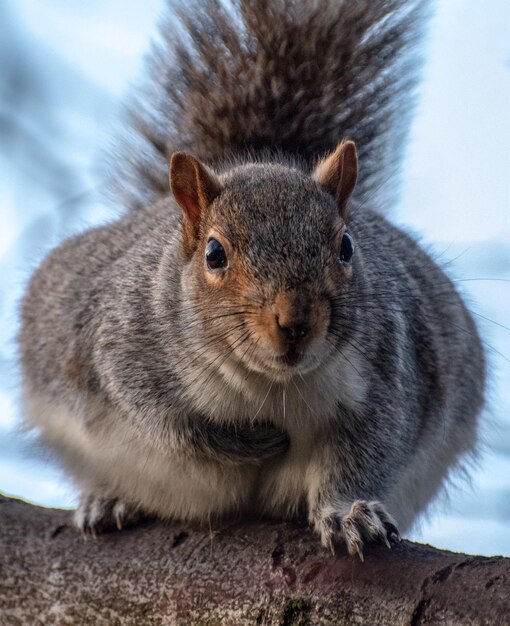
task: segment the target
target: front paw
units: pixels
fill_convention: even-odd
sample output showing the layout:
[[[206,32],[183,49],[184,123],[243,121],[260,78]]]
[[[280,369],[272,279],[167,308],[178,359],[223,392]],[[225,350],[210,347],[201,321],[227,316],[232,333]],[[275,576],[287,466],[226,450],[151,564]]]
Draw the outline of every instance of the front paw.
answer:
[[[324,506],[313,515],[313,521],[315,528],[320,535],[322,544],[334,554],[336,545],[341,542],[345,543],[349,554],[358,555],[362,562],[364,543],[383,542],[390,548],[390,540],[400,540],[400,535],[395,522],[391,516],[385,509],[382,504],[376,501],[355,500],[350,507],[344,507]]]
[[[84,495],[81,499],[79,505],[74,513],[74,522],[77,528],[85,535],[90,535],[95,536],[100,533],[123,528],[135,524],[142,518],[142,514],[136,507],[118,499],[101,497],[90,495]]]

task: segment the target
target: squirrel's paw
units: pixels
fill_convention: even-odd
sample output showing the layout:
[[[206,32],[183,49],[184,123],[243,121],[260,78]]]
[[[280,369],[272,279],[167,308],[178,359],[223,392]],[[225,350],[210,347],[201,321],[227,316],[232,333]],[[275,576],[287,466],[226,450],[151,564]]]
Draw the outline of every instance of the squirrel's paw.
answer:
[[[334,506],[325,506],[314,517],[314,525],[321,537],[322,544],[334,554],[336,545],[340,542],[345,542],[349,555],[358,555],[363,562],[363,550],[365,542],[383,542],[390,548],[390,540],[399,541],[400,535],[395,522],[391,516],[385,509],[382,504],[376,501],[355,500],[347,513],[339,512]]]
[[[95,536],[100,533],[123,528],[134,524],[142,518],[142,513],[134,506],[126,503],[121,500],[99,497],[91,495],[86,495],[81,498],[80,503],[74,514],[74,522],[76,526],[85,535]]]

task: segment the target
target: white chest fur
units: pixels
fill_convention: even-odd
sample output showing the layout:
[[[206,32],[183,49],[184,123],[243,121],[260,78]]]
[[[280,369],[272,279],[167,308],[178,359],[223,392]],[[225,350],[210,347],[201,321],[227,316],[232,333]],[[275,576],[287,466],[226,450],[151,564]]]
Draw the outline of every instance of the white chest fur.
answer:
[[[356,412],[365,398],[366,386],[363,374],[367,366],[353,348],[346,346],[343,354],[318,370],[302,375],[297,375],[285,382],[271,380],[262,375],[249,372],[235,360],[224,362],[214,375],[209,375],[206,382],[194,391],[201,400],[198,408],[213,419],[236,424],[240,421],[268,421],[282,427],[290,436],[290,448],[283,461],[265,464],[259,471],[255,480],[250,476],[251,502],[259,509],[285,515],[294,513],[310,491],[316,489],[319,478],[316,469],[318,460],[332,424],[337,418],[339,403]]]

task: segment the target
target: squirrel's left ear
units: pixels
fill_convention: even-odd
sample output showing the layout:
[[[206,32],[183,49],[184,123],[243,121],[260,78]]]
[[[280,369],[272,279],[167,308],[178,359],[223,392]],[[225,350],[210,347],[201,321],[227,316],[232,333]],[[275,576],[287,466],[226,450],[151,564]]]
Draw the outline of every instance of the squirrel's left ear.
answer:
[[[191,256],[197,246],[201,222],[205,211],[212,202],[221,192],[221,186],[218,178],[213,171],[193,157],[184,153],[174,153],[171,158],[170,165],[170,185],[174,198],[183,210],[184,250],[187,256]]]
[[[357,153],[355,143],[350,140],[343,140],[332,153],[321,160],[315,169],[313,176],[318,185],[333,196],[337,201],[342,219],[345,219],[347,212],[347,204],[356,184],[358,169]]]

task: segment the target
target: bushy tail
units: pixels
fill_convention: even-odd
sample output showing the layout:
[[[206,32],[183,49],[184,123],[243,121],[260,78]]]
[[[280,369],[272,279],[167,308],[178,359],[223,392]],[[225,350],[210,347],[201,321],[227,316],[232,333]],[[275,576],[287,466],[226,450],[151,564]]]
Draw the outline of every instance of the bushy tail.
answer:
[[[376,195],[380,206],[388,197],[387,191],[394,183],[408,126],[416,72],[415,42],[423,24],[424,0],[231,0],[171,1],[172,13],[161,25],[161,38],[150,55],[148,77],[128,111],[129,127],[121,154],[117,155],[116,200],[131,210],[149,204],[168,191],[168,159],[174,150],[184,150],[211,164],[239,154],[274,151],[299,157],[310,164],[345,136],[357,141],[360,163],[359,200]]]

